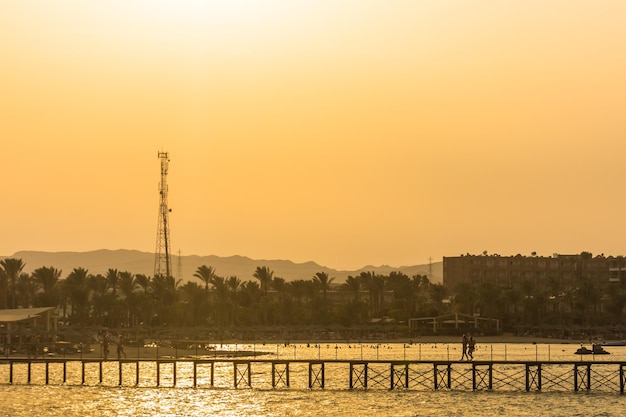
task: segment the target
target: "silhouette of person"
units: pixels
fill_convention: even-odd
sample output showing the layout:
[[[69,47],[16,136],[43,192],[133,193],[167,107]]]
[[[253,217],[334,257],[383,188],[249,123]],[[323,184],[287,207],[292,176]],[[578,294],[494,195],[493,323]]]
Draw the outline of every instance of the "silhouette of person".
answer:
[[[108,344],[108,340],[106,334],[104,334],[103,337],[102,344],[102,348],[104,360],[107,360],[108,358],[109,349]]]
[[[462,356],[460,360],[468,359],[469,361],[469,357],[467,353],[468,345],[468,339],[466,334],[463,334],[462,339]]]
[[[118,360],[120,360],[122,355],[123,355],[125,359],[127,357],[124,351],[123,346],[123,341],[122,336],[119,336],[118,341],[117,348],[117,352]]]
[[[475,341],[473,337],[473,336],[470,335],[468,342],[467,354],[469,358],[469,359],[473,360],[473,353],[475,349]]]

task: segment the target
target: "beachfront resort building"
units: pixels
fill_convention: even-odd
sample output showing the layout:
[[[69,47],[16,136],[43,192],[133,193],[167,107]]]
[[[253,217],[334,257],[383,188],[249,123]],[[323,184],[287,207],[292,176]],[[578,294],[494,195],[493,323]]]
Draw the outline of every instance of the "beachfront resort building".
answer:
[[[616,285],[626,286],[626,259],[622,256],[594,256],[586,251],[576,255],[567,255],[555,254],[549,257],[539,256],[524,256],[520,255],[512,256],[488,255],[465,255],[443,258],[443,285],[453,291],[460,283],[466,283],[472,285],[486,283],[494,284],[502,288],[511,288],[525,281],[529,281],[536,286],[543,286],[552,281],[564,286],[587,280],[600,288],[611,284]]]

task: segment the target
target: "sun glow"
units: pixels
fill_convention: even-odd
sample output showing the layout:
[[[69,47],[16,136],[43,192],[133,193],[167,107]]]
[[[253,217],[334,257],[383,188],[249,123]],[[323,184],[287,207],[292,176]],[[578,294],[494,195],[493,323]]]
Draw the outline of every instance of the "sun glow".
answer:
[[[153,249],[154,207],[154,150],[167,149],[172,159],[173,245],[187,253],[248,256],[264,259],[314,260],[331,267],[358,268],[366,264],[411,265],[431,257],[494,250],[500,253],[557,252],[620,253],[624,248],[614,230],[624,223],[621,190],[620,158],[626,151],[626,126],[623,122],[626,62],[626,2],[607,1],[495,2],[487,0],[425,1],[203,0],[7,1],[0,1],[0,54],[0,138],[3,146],[4,210],[0,256],[20,250],[88,250],[104,248]],[[579,222],[593,215],[594,222]]]
[[[133,17],[157,24],[170,22],[179,25],[183,29],[198,25],[229,26],[236,25],[243,29],[248,24],[263,20],[279,17],[284,10],[291,7],[285,2],[248,0],[186,1],[182,2],[167,0],[159,1],[144,1],[122,2],[123,8]]]

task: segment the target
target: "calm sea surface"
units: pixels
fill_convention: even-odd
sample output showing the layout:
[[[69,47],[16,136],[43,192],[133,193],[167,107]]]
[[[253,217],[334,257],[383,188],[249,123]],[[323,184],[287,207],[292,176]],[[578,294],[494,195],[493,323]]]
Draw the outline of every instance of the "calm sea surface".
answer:
[[[102,385],[98,380],[97,366],[89,367],[86,386],[80,386],[80,363],[68,364],[68,384],[62,386],[58,368],[51,367],[51,385],[42,384],[42,369],[33,368],[33,385],[25,384],[25,370],[17,366],[14,372],[14,385],[7,385],[7,365],[0,366],[0,416],[77,416],[326,416],[428,416],[432,415],[465,416],[626,416],[626,397],[614,392],[573,392],[528,392],[445,390],[427,390],[349,389],[346,369],[327,364],[325,389],[308,389],[308,365],[291,364],[290,370],[291,388],[272,389],[270,364],[252,368],[252,388],[233,388],[233,369],[231,364],[215,365],[215,387],[210,387],[204,374],[198,374],[200,388],[192,388],[190,372],[182,363],[177,372],[177,387],[171,387],[170,373],[162,371],[162,387],[155,389],[153,370],[142,369],[139,387],[133,387],[132,364],[124,381],[124,386],[118,387],[118,362],[104,363]],[[342,344],[313,345],[224,345],[217,348],[268,352],[262,358],[272,359],[435,360],[460,359],[460,347],[456,344]],[[597,360],[626,361],[626,347],[606,347],[612,355],[580,357],[574,354],[577,344],[495,344],[478,346],[475,360]]]

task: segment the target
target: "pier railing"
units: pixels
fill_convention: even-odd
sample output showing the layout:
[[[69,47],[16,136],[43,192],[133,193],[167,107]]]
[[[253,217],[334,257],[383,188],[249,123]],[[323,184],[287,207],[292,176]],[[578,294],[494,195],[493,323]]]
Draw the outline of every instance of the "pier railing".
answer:
[[[288,388],[369,390],[374,389],[402,390],[525,391],[597,391],[623,394],[626,383],[626,363],[613,361],[466,361],[310,360],[235,359],[131,359],[113,360],[91,359],[4,359],[0,360],[0,384],[44,384],[175,387],[210,388],[215,387],[284,389]]]

